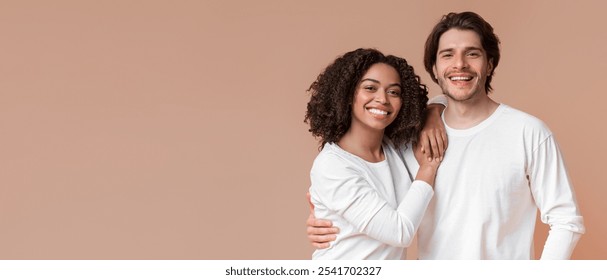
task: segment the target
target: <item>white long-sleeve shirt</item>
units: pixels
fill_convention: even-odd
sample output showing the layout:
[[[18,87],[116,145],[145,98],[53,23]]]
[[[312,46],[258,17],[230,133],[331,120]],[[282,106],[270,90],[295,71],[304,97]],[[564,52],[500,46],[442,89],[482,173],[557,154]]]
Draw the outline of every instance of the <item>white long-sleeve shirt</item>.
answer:
[[[539,119],[503,104],[488,118],[472,128],[461,130],[446,127],[449,140],[449,146],[437,174],[435,185],[435,194],[421,223],[418,234],[419,259],[534,259],[533,237],[538,208],[542,222],[550,225],[550,230],[541,259],[568,259],[584,229],[583,221],[576,202],[573,188],[568,177],[562,157],[552,133]],[[405,152],[405,161],[412,172],[417,172],[418,165],[411,150]]]
[[[432,188],[423,181],[412,181],[405,171],[402,155],[390,144],[383,143],[385,161],[374,163],[368,162],[342,149],[337,144],[327,143],[315,160],[310,174],[311,178],[310,192],[316,218],[331,220],[341,230],[336,239],[329,248],[316,250],[313,255],[313,259],[401,259],[406,257],[406,248],[411,243],[428,204],[433,194]]]

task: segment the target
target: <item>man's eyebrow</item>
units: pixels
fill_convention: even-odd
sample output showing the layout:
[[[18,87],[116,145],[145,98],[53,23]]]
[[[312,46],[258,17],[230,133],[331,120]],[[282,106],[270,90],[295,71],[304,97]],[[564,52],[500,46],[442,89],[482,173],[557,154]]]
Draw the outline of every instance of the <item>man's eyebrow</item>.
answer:
[[[445,52],[452,52],[453,50],[453,48],[446,48],[448,49],[443,49],[438,51],[439,54]]]
[[[480,47],[476,47],[473,46],[465,48],[465,51],[476,50],[481,51],[481,53],[484,49]]]
[[[464,48],[464,51],[468,51],[473,50],[483,51],[483,48],[479,47],[472,46]],[[454,51],[454,48],[446,48],[448,49],[443,49],[438,51],[439,54],[445,52],[450,52]]]

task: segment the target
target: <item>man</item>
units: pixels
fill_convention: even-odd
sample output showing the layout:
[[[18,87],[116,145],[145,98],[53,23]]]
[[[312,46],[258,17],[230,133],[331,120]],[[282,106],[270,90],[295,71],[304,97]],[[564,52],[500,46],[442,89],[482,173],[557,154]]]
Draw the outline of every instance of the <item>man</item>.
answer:
[[[539,119],[503,104],[496,103],[487,95],[492,89],[490,83],[500,58],[499,41],[490,24],[474,12],[447,14],[434,28],[426,41],[424,59],[425,68],[442,90],[448,101],[448,105],[442,115],[449,140],[449,147],[438,172],[435,184],[435,194],[418,230],[419,259],[534,259],[533,241],[536,213],[539,208],[542,222],[550,225],[550,231],[540,259],[568,259],[581,235],[585,231],[582,218],[557,143],[549,130]],[[312,226],[327,222],[308,219],[308,233],[311,241],[316,243],[318,248],[326,246],[325,241],[335,237],[324,233],[336,230]],[[405,158],[406,164],[415,172],[418,165],[412,154],[408,152]]]

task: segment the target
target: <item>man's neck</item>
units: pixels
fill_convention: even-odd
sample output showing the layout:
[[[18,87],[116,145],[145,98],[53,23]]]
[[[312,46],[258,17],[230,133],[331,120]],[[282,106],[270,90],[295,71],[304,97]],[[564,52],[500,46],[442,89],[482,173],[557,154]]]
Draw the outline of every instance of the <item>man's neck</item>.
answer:
[[[468,129],[480,123],[488,118],[498,108],[499,104],[491,99],[485,93],[478,98],[464,101],[457,101],[449,98],[449,106],[445,109],[444,114],[445,121],[448,126],[457,129]]]

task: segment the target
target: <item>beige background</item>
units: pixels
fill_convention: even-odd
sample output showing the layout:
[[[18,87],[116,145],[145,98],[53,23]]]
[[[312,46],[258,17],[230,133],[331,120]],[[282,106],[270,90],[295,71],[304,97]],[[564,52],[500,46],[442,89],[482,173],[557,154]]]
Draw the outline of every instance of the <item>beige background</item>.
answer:
[[[372,47],[409,59],[434,96],[439,92],[422,67],[423,41],[434,24],[448,11],[474,10],[491,22],[502,41],[503,57],[494,80],[494,98],[542,118],[550,126],[561,145],[588,229],[573,256],[577,259],[607,259],[605,166],[607,138],[604,125],[606,55],[605,4],[597,1],[143,1],[0,1],[0,259],[307,259],[312,251],[305,237],[304,223],[309,210],[304,197],[309,183],[308,172],[318,148],[303,121],[308,96],[305,91],[320,71],[338,55],[358,47]],[[540,252],[547,230],[542,224],[537,233],[536,249]]]

